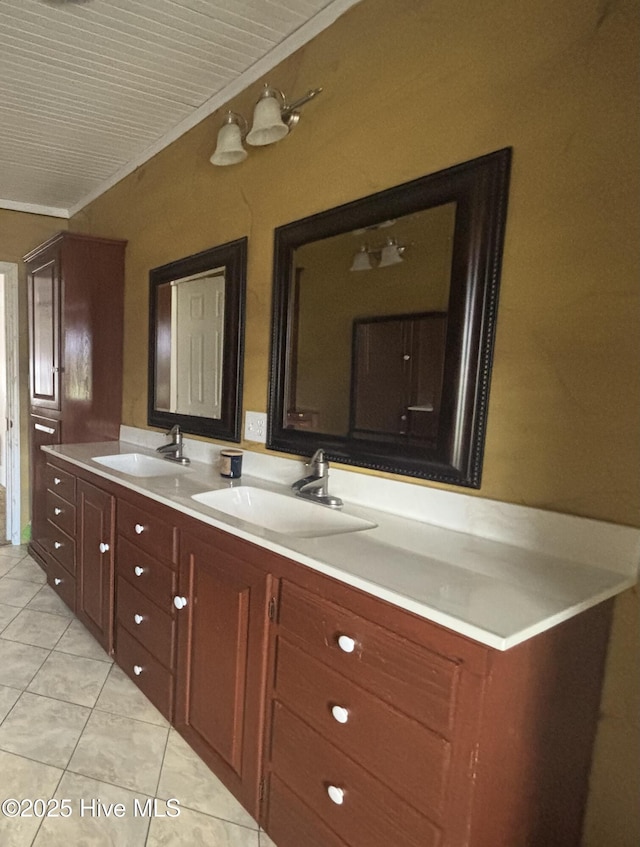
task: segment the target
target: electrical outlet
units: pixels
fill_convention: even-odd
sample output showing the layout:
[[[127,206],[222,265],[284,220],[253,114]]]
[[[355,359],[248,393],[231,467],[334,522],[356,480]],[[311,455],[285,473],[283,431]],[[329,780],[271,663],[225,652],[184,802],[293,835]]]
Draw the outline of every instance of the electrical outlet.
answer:
[[[266,443],[266,436],[267,418],[266,413],[251,412],[247,411],[245,414],[245,423],[244,436],[245,440],[257,442]]]

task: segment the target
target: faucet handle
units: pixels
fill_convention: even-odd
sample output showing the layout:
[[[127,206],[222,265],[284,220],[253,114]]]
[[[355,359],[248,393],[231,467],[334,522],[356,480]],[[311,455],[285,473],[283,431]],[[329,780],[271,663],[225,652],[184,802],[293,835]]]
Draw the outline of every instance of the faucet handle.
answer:
[[[326,462],[325,452],[322,448],[318,448],[314,453],[306,464],[308,466],[323,464]]]
[[[167,435],[176,437],[176,438],[180,436],[180,429],[179,424],[175,424],[166,434]]]

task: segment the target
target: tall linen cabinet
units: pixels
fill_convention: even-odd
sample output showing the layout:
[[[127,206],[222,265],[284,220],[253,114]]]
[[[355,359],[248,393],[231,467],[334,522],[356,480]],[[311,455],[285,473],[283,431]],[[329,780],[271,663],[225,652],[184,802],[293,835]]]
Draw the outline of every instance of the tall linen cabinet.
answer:
[[[70,481],[51,470],[41,449],[42,445],[113,440],[118,438],[121,419],[124,270],[125,242],[62,231],[24,257],[28,283],[29,357],[31,534],[30,551],[45,569],[50,583],[70,606],[75,609],[77,552],[73,538],[75,531],[75,490],[69,490]]]

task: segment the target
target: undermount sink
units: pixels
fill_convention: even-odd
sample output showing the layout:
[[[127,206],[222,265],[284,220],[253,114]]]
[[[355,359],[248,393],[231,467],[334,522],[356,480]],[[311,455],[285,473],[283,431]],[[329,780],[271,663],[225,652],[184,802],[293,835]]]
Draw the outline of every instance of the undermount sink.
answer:
[[[163,459],[137,453],[126,453],[92,457],[92,461],[128,475],[139,477],[172,476],[183,472],[188,469],[176,463]]]
[[[252,524],[283,534],[299,537],[318,537],[371,529],[378,525],[373,522],[294,497],[250,486],[240,486],[235,488],[214,490],[192,495],[192,499],[206,506]]]

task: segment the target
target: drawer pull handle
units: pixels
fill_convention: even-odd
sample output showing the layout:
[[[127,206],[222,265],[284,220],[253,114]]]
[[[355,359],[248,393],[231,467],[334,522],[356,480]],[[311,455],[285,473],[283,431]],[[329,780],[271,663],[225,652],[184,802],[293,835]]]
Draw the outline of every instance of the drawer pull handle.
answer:
[[[56,486],[60,484],[61,484],[61,479],[57,477],[54,477],[54,483]]]
[[[341,650],[346,653],[351,653],[354,651],[356,643],[354,639],[346,635],[340,635],[337,640],[338,645]]]
[[[54,547],[55,549],[59,549],[63,546],[62,542],[56,541],[54,543]]]
[[[143,533],[145,528],[142,524],[136,523],[134,528],[135,532],[135,533],[139,535]]]
[[[61,508],[55,507],[54,510],[54,514],[57,516],[61,514],[63,510]]]
[[[143,669],[142,667],[138,665],[134,665],[133,669],[134,675],[138,676],[142,673]]]
[[[134,568],[134,572],[137,577],[141,577],[144,572],[144,568],[143,568],[139,566],[135,566]]]
[[[100,553],[104,553],[108,552],[110,548],[109,544],[101,542],[99,546]]]
[[[55,429],[35,422],[34,426],[35,430],[49,434],[53,434],[55,433]]]
[[[175,596],[173,602],[176,609],[180,610],[187,606],[187,598],[182,596]]]
[[[61,584],[63,580],[60,578],[54,578],[54,583],[55,585],[59,585]]]
[[[344,790],[338,786],[332,785],[327,786],[327,792],[330,799],[337,805],[342,805],[344,801]]]
[[[138,626],[142,623],[144,619],[142,615],[138,614],[134,614],[134,621]]]
[[[349,710],[342,706],[334,705],[331,710],[332,715],[335,720],[339,723],[344,724],[348,722],[349,718]]]

